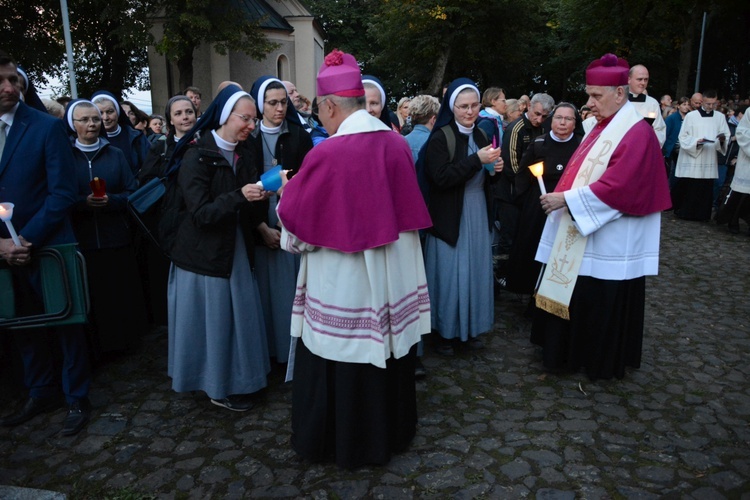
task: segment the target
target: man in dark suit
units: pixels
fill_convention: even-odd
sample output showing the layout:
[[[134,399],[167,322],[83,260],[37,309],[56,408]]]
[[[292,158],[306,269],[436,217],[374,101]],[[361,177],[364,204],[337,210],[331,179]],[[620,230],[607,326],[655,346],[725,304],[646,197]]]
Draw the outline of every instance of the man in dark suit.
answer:
[[[14,276],[17,298],[23,289],[28,291],[20,297],[19,309],[27,312],[35,307],[39,278],[38,268],[34,265],[34,249],[49,245],[76,242],[68,214],[76,198],[74,159],[63,121],[28,107],[19,99],[17,66],[11,57],[0,51],[0,202],[14,202],[13,223],[19,234],[21,246],[16,246],[4,226],[0,230],[0,257],[8,263]],[[46,330],[42,329],[27,330],[13,336],[23,359],[25,383],[29,389],[29,397],[20,410],[0,420],[0,426],[16,426],[40,414],[54,410],[60,405],[54,371],[55,364],[50,346],[55,342],[59,343],[63,355],[61,384],[69,408],[62,432],[63,436],[77,434],[89,420],[90,406],[88,399],[90,376],[85,335],[81,326],[73,325]]]

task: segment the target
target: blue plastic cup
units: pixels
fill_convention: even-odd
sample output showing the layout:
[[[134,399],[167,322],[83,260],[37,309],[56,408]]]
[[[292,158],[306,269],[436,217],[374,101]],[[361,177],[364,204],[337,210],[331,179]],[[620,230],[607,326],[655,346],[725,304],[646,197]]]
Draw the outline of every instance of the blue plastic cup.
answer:
[[[263,189],[267,191],[277,191],[281,188],[282,182],[281,176],[282,166],[278,165],[269,170],[262,174],[260,179],[262,184]]]

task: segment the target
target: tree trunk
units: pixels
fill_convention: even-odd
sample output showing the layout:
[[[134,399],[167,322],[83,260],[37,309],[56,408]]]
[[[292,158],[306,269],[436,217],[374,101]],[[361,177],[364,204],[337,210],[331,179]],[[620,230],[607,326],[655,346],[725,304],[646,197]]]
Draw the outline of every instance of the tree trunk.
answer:
[[[450,54],[450,46],[447,46],[440,54],[435,64],[433,73],[428,87],[426,93],[430,95],[435,95],[442,99],[442,87]]]

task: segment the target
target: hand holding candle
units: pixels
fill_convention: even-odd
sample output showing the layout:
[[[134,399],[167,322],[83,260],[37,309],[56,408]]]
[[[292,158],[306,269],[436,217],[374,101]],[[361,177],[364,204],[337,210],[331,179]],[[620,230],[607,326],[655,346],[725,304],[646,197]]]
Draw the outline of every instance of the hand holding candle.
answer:
[[[13,241],[16,246],[21,247],[22,245],[13,225],[11,221],[12,216],[14,207],[14,204],[9,202],[0,203],[0,219],[5,222],[7,228]]]
[[[492,145],[486,147],[479,150],[478,155],[483,166],[489,173],[492,177],[496,173],[495,169],[495,165],[499,159],[500,153],[500,149],[496,148],[496,143],[493,137],[493,141]]]
[[[103,198],[106,194],[106,183],[104,179],[97,177],[93,177],[95,178],[89,182],[91,188],[93,196],[97,198]]]
[[[529,166],[530,171],[536,178],[538,182],[542,195],[547,194],[545,186],[542,177],[544,170],[544,166],[543,162],[539,162]]]

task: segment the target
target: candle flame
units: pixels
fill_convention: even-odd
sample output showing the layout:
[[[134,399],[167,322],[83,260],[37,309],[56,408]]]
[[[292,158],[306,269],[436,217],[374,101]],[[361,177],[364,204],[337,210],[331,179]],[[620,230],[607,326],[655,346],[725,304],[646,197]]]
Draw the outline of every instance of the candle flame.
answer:
[[[656,114],[655,112],[649,112],[648,114],[648,118],[655,118]]]
[[[530,166],[529,165],[529,169],[534,176],[538,178],[542,176],[543,175],[544,167],[543,162],[539,162]]]

